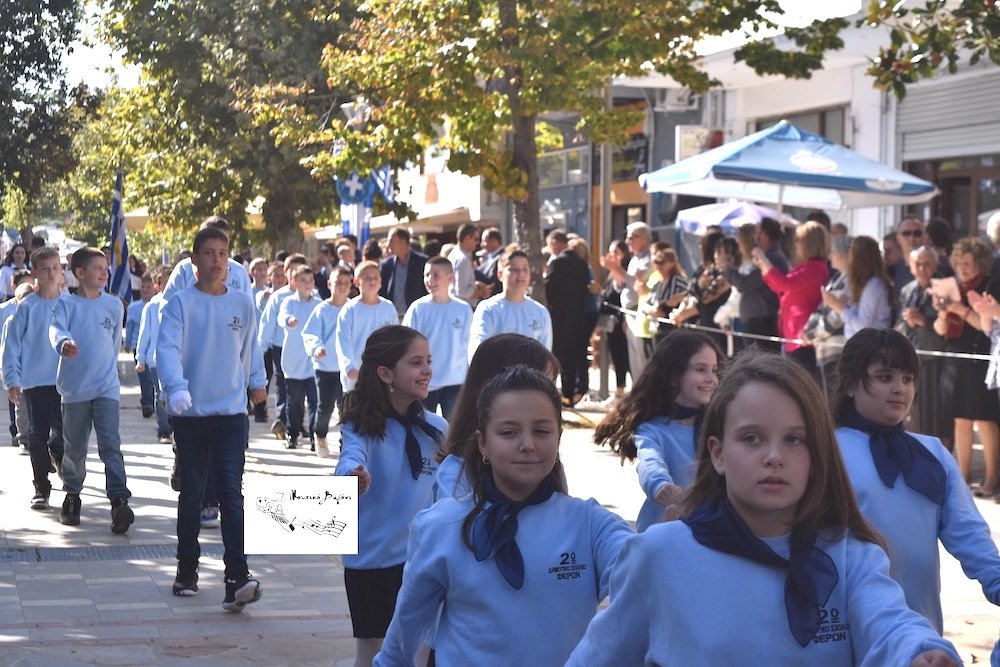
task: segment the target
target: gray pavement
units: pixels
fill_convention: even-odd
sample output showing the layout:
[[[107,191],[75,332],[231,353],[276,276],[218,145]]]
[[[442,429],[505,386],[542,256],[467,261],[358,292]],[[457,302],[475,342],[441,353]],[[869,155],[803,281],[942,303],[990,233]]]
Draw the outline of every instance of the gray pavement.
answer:
[[[193,598],[175,598],[170,591],[174,570],[176,496],[167,482],[172,460],[171,447],[156,442],[155,419],[142,419],[134,377],[126,372],[122,395],[123,448],[136,521],[125,536],[111,534],[108,502],[103,494],[103,469],[92,438],[80,527],[64,527],[58,521],[63,492],[53,490],[51,510],[40,512],[28,508],[32,492],[29,460],[11,446],[0,446],[0,666],[151,665],[352,665],[354,648],[339,556],[250,556],[250,570],[262,580],[263,598],[240,615],[222,612],[221,538],[218,529],[202,531],[201,595]],[[633,522],[643,499],[632,464],[621,465],[606,450],[593,445],[589,419],[599,420],[600,414],[571,415],[560,451],[573,495],[594,498]],[[989,651],[1000,630],[1000,613],[984,599],[978,584],[966,579],[956,561],[943,552],[945,634],[957,644],[967,664],[988,662]],[[288,451],[269,434],[268,425],[251,423],[251,440],[247,463],[247,475],[331,473],[337,459],[319,460],[307,450]],[[1000,527],[1000,504],[979,502],[997,537]]]

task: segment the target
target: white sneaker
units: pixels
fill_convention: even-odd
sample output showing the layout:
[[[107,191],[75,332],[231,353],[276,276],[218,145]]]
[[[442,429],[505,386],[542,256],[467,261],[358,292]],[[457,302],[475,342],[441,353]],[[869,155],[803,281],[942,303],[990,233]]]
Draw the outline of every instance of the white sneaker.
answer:
[[[315,453],[320,458],[328,458],[330,455],[326,437],[315,436]]]

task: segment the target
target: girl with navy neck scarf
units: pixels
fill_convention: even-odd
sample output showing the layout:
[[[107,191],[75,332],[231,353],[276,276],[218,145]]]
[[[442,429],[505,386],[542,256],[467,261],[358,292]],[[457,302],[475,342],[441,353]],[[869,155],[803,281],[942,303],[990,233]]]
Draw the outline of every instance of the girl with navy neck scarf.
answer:
[[[625,460],[638,460],[637,473],[646,498],[637,518],[636,528],[640,533],[653,524],[669,518],[676,518],[681,494],[694,481],[696,432],[702,415],[718,384],[718,372],[723,354],[712,338],[699,332],[675,331],[661,341],[631,391],[616,404],[595,430],[594,441],[599,444],[606,443]]]
[[[879,536],[861,516],[837,450],[833,424],[817,384],[803,367],[792,358],[752,353],[741,356],[727,371],[705,415],[700,438],[696,479],[685,497],[683,520],[659,524],[627,541],[611,576],[611,606],[597,615],[566,665],[580,666],[681,665],[955,665],[961,662],[952,645],[940,637],[925,619],[907,607],[900,587],[888,576],[888,561]]]
[[[891,329],[864,329],[851,338],[843,349],[838,368],[840,384],[833,404],[840,450],[863,514],[887,538],[892,577],[902,585],[909,607],[926,617],[940,634],[943,630],[939,550],[938,541],[961,563],[966,575],[980,581],[988,601],[1000,605],[1000,556],[989,527],[980,514],[954,458],[936,437],[907,432],[903,425],[917,391],[919,364],[914,348],[904,335]]]
[[[359,477],[359,542],[357,555],[343,555],[346,589],[354,634],[357,641],[356,667],[368,666],[379,649],[389,623],[401,583],[408,531],[414,516],[432,504],[437,465],[433,458],[447,428],[446,422],[437,415],[424,410],[420,401],[426,397],[431,376],[431,358],[427,339],[411,328],[393,325],[376,330],[367,340],[355,389],[346,395],[341,420],[342,447],[335,475],[353,475]]]
[[[567,497],[557,454],[562,427],[560,393],[546,376],[521,364],[502,373],[485,386],[477,402],[477,454],[467,456],[464,468],[473,491],[471,497],[443,499],[413,520],[403,584],[382,651],[374,662],[377,666],[414,665],[414,654],[436,622],[433,641],[436,665],[524,665],[561,667],[585,631],[607,589],[608,578],[620,548],[631,532],[626,523],[594,501]]]

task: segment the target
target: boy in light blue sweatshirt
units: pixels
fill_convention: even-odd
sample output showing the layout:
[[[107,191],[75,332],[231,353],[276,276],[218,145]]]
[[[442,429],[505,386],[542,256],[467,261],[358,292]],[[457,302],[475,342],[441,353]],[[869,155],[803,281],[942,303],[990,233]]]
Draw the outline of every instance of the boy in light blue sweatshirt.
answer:
[[[124,346],[126,352],[132,352],[135,361],[139,331],[141,324],[143,310],[152,297],[158,290],[154,288],[153,278],[150,272],[146,272],[141,279],[140,293],[141,299],[131,302],[126,310],[125,323]],[[155,414],[154,397],[155,393],[152,381],[148,371],[137,372],[140,388],[140,404],[143,417],[148,418]]]
[[[225,595],[223,610],[237,612],[261,597],[260,584],[248,571],[244,542],[244,512],[242,483],[249,428],[246,405],[248,387],[254,404],[266,399],[266,381],[262,356],[256,340],[256,309],[250,295],[227,287],[228,236],[222,231],[211,227],[200,230],[194,237],[192,261],[198,271],[197,284],[172,296],[163,307],[156,349],[157,365],[169,412],[173,416],[180,484],[177,516],[178,566],[172,589],[174,596],[192,596],[198,594],[198,569],[201,552],[198,539],[209,461],[215,476],[222,517]]]
[[[335,353],[338,315],[345,305],[353,285],[353,275],[349,269],[339,266],[333,270],[328,282],[331,293],[330,298],[317,305],[310,315],[303,328],[302,336],[306,354],[312,359],[319,398],[315,430],[316,455],[321,458],[327,458],[329,454],[327,439],[334,407],[342,411],[343,391],[337,357]]]
[[[56,387],[56,374],[59,356],[49,344],[48,333],[53,309],[60,295],[59,280],[62,275],[62,268],[57,249],[44,246],[31,254],[32,271],[36,281],[36,292],[28,296],[18,305],[10,322],[3,352],[3,374],[10,401],[18,405],[23,401],[27,404],[29,418],[28,445],[32,468],[35,493],[31,501],[31,508],[41,510],[48,509],[51,489],[48,474],[61,468],[63,453],[61,399]]]
[[[293,295],[282,302],[277,319],[278,325],[284,333],[281,364],[286,384],[288,413],[286,449],[296,449],[300,435],[305,435],[310,442],[310,450],[315,451],[314,433],[317,411],[317,392],[312,361],[306,352],[302,334],[303,326],[320,300],[314,294],[315,281],[314,273],[309,266],[296,266],[292,271],[291,278],[294,289]],[[306,427],[304,409],[308,403],[308,427]]]
[[[353,389],[358,376],[364,350],[369,336],[379,328],[398,324],[398,315],[392,302],[378,295],[381,284],[381,275],[378,264],[371,261],[364,261],[355,268],[355,285],[360,289],[360,295],[348,301],[338,314],[336,349],[341,376],[341,380],[345,393]]]
[[[434,368],[427,399],[423,401],[425,409],[434,413],[440,404],[442,417],[449,419],[460,389],[465,380],[468,369],[469,359],[468,349],[473,311],[466,301],[451,298],[449,288],[454,279],[454,267],[448,258],[439,256],[428,259],[424,269],[424,283],[429,293],[410,304],[401,324],[415,329],[426,337],[430,346]]]
[[[154,390],[153,403],[157,421],[157,436],[160,444],[172,444],[172,430],[166,410],[162,400],[156,365],[155,349],[159,326],[159,315],[163,300],[160,290],[170,271],[170,266],[161,266],[153,269],[150,273],[153,284],[154,293],[147,304],[143,307],[135,352],[136,368],[138,374],[146,373],[149,377]]]
[[[76,294],[62,295],[54,308],[47,338],[60,357],[56,385],[62,400],[63,431],[65,442],[63,473],[65,495],[60,520],[63,525],[79,526],[81,506],[80,495],[86,475],[86,460],[91,428],[96,431],[99,455],[105,466],[106,492],[111,504],[112,533],[123,535],[134,521],[134,514],[127,504],[129,496],[119,430],[120,396],[117,355],[121,345],[123,306],[118,298],[104,292],[108,267],[106,256],[97,248],[85,247],[75,251],[69,266],[79,284]]]

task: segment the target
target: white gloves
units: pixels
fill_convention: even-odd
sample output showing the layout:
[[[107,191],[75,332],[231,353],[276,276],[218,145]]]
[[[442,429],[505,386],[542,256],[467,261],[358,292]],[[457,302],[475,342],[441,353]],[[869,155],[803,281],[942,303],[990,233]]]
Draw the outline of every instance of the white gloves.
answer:
[[[193,406],[191,394],[186,390],[180,390],[175,392],[169,397],[168,402],[169,412],[175,415],[179,415]]]

